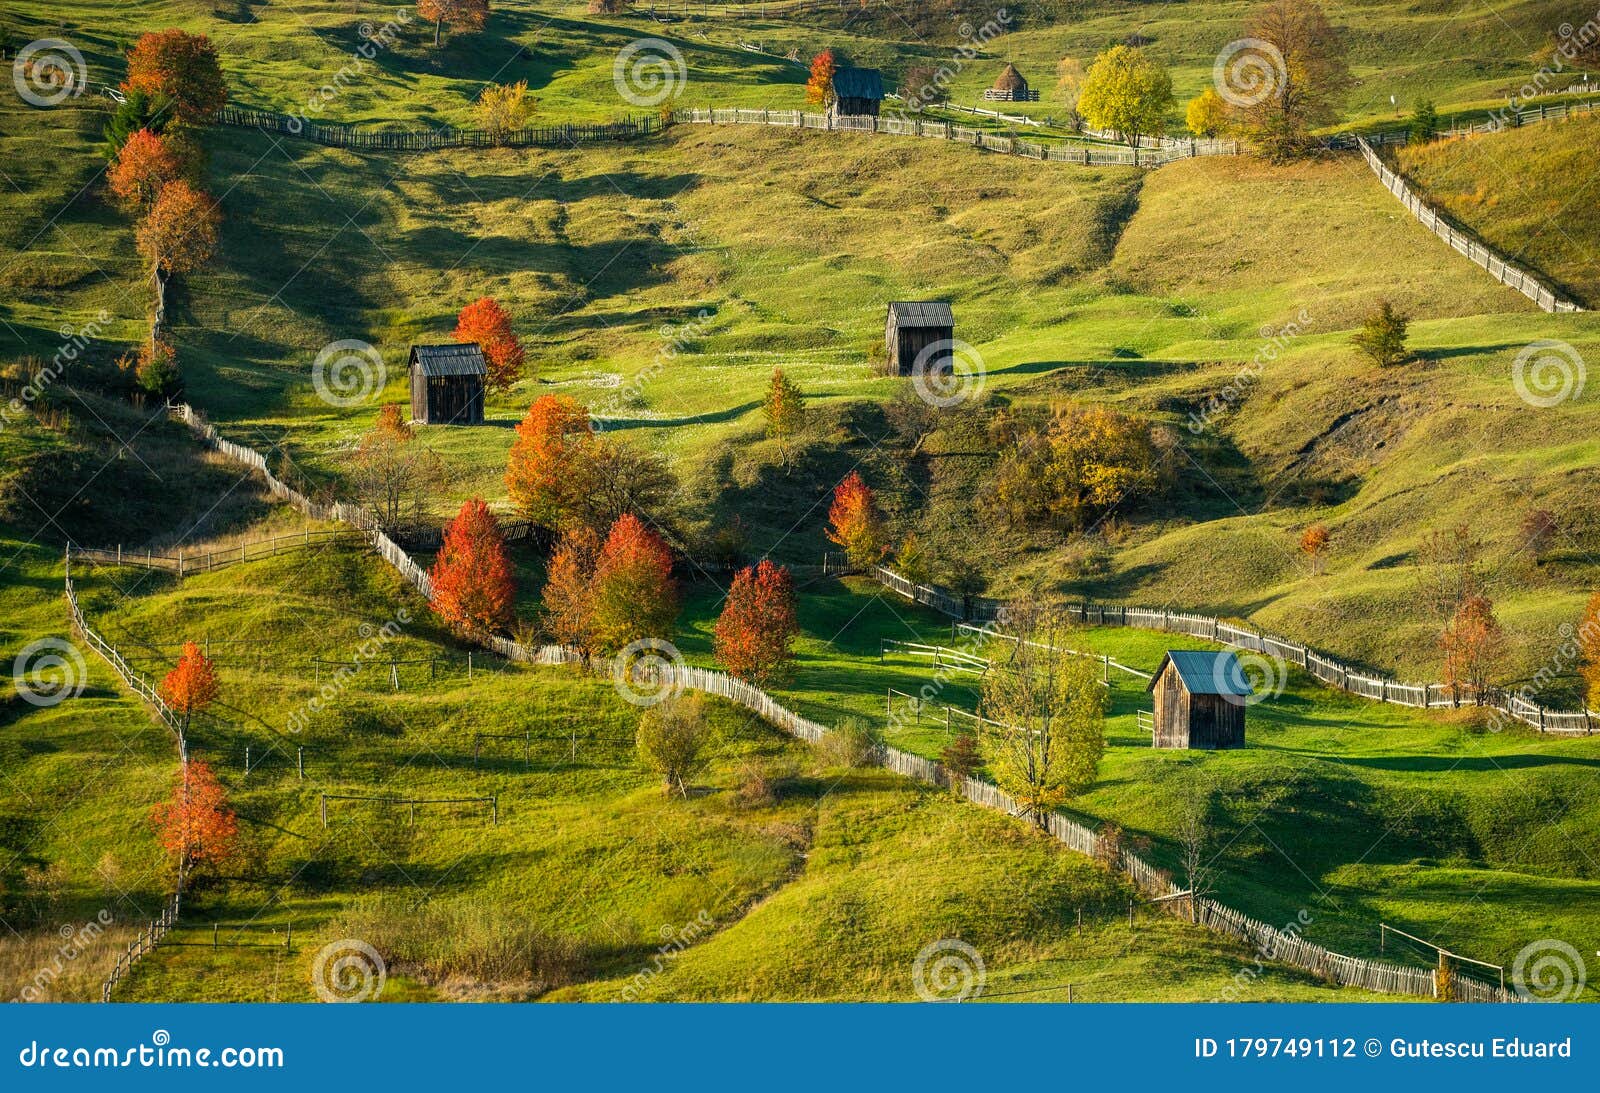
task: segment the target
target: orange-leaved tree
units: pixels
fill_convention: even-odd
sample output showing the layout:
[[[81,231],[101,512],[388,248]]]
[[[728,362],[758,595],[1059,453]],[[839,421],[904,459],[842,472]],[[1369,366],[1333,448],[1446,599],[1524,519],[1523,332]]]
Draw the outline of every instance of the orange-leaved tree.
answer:
[[[136,243],[140,252],[154,269],[166,274],[183,274],[198,268],[211,258],[217,243],[220,214],[216,203],[209,195],[182,179],[176,179],[162,186],[149,212],[136,228]]]
[[[1586,685],[1586,704],[1591,709],[1600,709],[1600,592],[1596,592],[1588,601],[1578,627],[1578,638],[1582,660],[1580,671]]]
[[[442,25],[448,24],[454,30],[480,31],[486,24],[489,11],[488,0],[419,0],[417,10],[424,20],[435,22],[434,46],[440,45]]]
[[[520,379],[525,357],[525,349],[512,331],[510,316],[494,298],[485,296],[463,307],[459,314],[454,336],[458,341],[477,343],[483,351],[487,365],[487,386],[496,391],[508,390]]]
[[[587,494],[592,463],[593,434],[587,410],[569,396],[545,395],[534,401],[523,421],[517,427],[504,480],[510,497],[522,515],[539,526],[563,531],[577,523]]]
[[[1327,526],[1320,524],[1313,524],[1305,529],[1301,535],[1299,545],[1300,549],[1310,560],[1313,575],[1320,573],[1322,557],[1328,547],[1331,536]]]
[[[762,686],[786,678],[793,661],[792,643],[798,632],[794,589],[788,570],[765,559],[756,566],[744,568],[735,575],[724,607],[714,629],[716,659],[734,676]]]
[[[209,706],[218,697],[219,687],[213,663],[195,642],[189,640],[184,645],[176,667],[163,678],[160,688],[161,697],[182,719],[182,725],[185,732],[193,715]]]
[[[214,46],[205,35],[191,35],[177,28],[143,34],[129,51],[127,76],[122,85],[123,92],[138,92],[169,100],[177,120],[186,125],[204,125],[213,121],[226,102],[228,95]]]
[[[463,503],[457,515],[445,529],[443,543],[430,573],[433,589],[431,607],[449,626],[468,634],[488,633],[508,627],[513,620],[514,588],[512,569],[497,519],[482,499],[477,496]]]
[[[641,638],[667,636],[671,633],[678,611],[677,587],[672,577],[672,555],[664,540],[632,513],[617,518],[599,551],[594,573],[592,627],[596,648],[612,653]]]
[[[852,471],[836,488],[829,512],[830,527],[827,532],[828,539],[841,547],[851,565],[860,567],[876,563],[881,557],[887,545],[886,531],[873,494],[858,472]]]
[[[835,97],[833,81],[838,68],[835,56],[831,49],[825,49],[813,57],[810,67],[810,75],[806,84],[805,99],[806,103],[826,107],[834,101]]]
[[[125,209],[134,210],[146,209],[153,205],[162,187],[182,176],[184,163],[163,137],[145,128],[135,131],[122,146],[107,173],[107,187]]]
[[[151,819],[164,848],[176,861],[180,891],[191,869],[202,864],[221,864],[233,856],[237,831],[237,818],[228,803],[226,792],[208,764],[200,760],[189,760],[182,764],[171,797],[153,807]]]
[[[588,653],[596,652],[593,629],[594,577],[601,546],[598,536],[588,526],[578,526],[565,533],[558,542],[547,569],[547,578],[542,597],[546,628],[557,643],[576,647]]]
[[[407,418],[405,410],[400,403],[386,403],[381,406],[372,431],[372,435],[401,443],[408,442],[414,438],[415,433]]]
[[[1491,676],[1505,649],[1504,635],[1494,613],[1492,601],[1481,595],[1473,595],[1463,600],[1441,635],[1440,644],[1444,657],[1445,683],[1451,688],[1453,700],[1459,704],[1463,690],[1469,691],[1478,706],[1487,703]]]

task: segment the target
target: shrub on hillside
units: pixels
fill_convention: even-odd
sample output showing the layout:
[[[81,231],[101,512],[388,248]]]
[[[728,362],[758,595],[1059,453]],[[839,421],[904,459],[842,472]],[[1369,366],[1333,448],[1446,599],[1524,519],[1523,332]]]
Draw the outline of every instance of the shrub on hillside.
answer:
[[[848,767],[862,767],[870,765],[882,754],[884,742],[880,728],[863,719],[851,717],[841,721],[823,740],[821,746],[823,755],[832,765]]]
[[[689,791],[688,780],[705,767],[707,761],[705,750],[711,733],[706,720],[704,700],[698,695],[678,695],[646,710],[641,717],[635,740],[641,764],[663,777],[663,793],[670,796],[674,791],[686,798]]]
[[[1383,300],[1366,316],[1362,330],[1352,336],[1352,343],[1365,355],[1380,367],[1391,367],[1405,362],[1410,356],[1407,344],[1409,317],[1396,310],[1388,300]]]

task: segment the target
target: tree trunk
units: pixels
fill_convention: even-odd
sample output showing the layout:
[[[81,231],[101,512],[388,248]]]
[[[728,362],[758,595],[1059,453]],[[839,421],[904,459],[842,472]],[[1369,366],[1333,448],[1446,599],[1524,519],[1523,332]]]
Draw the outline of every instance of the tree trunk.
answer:
[[[441,43],[442,15],[435,23],[434,47],[438,47]]]

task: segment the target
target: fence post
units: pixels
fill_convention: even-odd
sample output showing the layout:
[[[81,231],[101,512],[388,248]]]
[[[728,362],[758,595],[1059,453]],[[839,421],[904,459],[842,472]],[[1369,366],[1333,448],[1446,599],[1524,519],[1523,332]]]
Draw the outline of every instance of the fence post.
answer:
[[[302,780],[304,779],[303,746],[297,746],[297,766],[299,778]]]

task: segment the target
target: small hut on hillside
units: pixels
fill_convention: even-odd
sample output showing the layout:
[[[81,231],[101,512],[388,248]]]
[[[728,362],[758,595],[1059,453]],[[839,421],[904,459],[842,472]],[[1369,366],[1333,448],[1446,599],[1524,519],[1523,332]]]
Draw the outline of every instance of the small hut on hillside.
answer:
[[[953,311],[950,303],[945,301],[925,301],[921,302],[893,302],[888,305],[885,337],[889,373],[899,375],[912,375],[920,356],[927,372],[949,371],[953,366]]]
[[[841,67],[835,71],[832,82],[834,98],[829,108],[829,116],[878,116],[884,95],[884,88],[881,72],[876,69]]]
[[[984,100],[1021,102],[1038,101],[1040,96],[1038,91],[1030,89],[1027,82],[1013,63],[1008,62],[991,88],[984,90]]]
[[[484,420],[484,392],[487,368],[480,346],[474,342],[436,345],[412,345],[408,366],[412,420],[424,424],[457,425],[481,425]]]
[[[1168,651],[1146,689],[1154,695],[1154,748],[1214,750],[1244,747],[1246,698],[1255,694],[1233,652]]]

